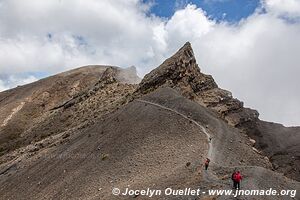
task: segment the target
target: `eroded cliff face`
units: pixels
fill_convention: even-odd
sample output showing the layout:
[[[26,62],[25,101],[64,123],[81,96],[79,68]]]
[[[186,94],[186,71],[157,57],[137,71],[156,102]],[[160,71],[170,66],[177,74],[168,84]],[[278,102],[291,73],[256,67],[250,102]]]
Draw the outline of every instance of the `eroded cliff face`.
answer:
[[[242,126],[243,123],[250,121],[254,121],[258,119],[258,111],[243,107],[243,103],[237,99],[233,98],[231,93],[218,87],[212,76],[201,73],[197,63],[190,43],[188,41],[180,50],[171,57],[165,61],[158,67],[145,76],[139,85],[137,92],[143,94],[147,93],[154,90],[159,87],[166,87],[166,86],[174,88],[178,90],[186,97],[219,113],[221,117],[233,126]]]

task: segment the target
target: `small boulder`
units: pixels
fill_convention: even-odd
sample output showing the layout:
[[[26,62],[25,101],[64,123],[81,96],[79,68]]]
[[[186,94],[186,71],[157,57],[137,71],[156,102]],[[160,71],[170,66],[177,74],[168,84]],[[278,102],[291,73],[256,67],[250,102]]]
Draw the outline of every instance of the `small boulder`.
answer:
[[[256,143],[257,142],[253,139],[249,139],[249,140],[251,144],[251,146],[254,146]]]
[[[252,150],[259,154],[261,154],[261,152],[257,149],[254,147],[252,147]]]
[[[191,164],[191,162],[187,162],[186,165],[186,167],[189,167]]]

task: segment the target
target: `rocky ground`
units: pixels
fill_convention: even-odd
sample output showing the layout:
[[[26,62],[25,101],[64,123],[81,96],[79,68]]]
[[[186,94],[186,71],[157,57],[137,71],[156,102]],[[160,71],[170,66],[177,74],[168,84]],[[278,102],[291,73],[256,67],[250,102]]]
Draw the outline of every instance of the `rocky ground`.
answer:
[[[232,97],[231,93],[219,88],[211,76],[202,73],[196,62],[191,46],[188,42],[174,55],[144,77],[141,83],[133,67],[125,70],[110,66],[89,66],[62,73],[33,83],[0,93],[0,146],[1,150],[0,165],[0,199],[123,199],[130,198],[145,199],[141,196],[118,197],[111,194],[112,187],[117,187],[121,189],[128,187],[133,189],[148,188],[164,189],[168,187],[179,189],[188,187],[205,189],[231,189],[230,175],[235,168],[241,170],[244,176],[242,187],[250,189],[300,189],[299,154],[300,145],[299,128],[287,128],[280,125],[259,120],[257,111],[243,107],[243,103]],[[154,199],[231,199],[227,196],[212,196],[202,195],[181,197],[172,196],[154,197]],[[212,161],[208,171],[203,170],[203,162],[208,155]],[[263,199],[293,199],[287,196],[264,196]],[[263,197],[241,196],[237,199],[261,199]]]

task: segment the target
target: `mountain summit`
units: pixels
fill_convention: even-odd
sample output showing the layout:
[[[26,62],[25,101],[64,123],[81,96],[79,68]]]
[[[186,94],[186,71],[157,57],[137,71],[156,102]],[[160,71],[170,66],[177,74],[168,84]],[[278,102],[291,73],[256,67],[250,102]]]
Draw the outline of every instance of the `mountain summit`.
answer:
[[[231,174],[236,168],[241,171],[244,177],[242,189],[300,189],[299,155],[300,151],[300,127],[287,128],[279,124],[261,121],[257,111],[244,107],[242,102],[234,98],[230,92],[219,88],[212,76],[203,74],[197,64],[191,44],[187,42],[183,47],[140,81],[134,67],[123,69],[113,66],[88,66],[69,71],[0,93],[0,189],[1,199],[119,199],[123,197],[112,195],[112,188],[118,188],[125,193],[125,188],[134,189],[156,188],[162,190],[166,188],[180,189],[191,188],[204,190],[213,189],[231,189]],[[192,194],[179,199],[227,199],[223,196],[196,196]],[[264,196],[264,199],[292,199],[292,196]],[[202,165],[207,156],[211,161],[208,171],[203,170]],[[176,199],[176,196],[155,196],[154,199]],[[130,195],[123,198],[145,198],[138,195]],[[253,199],[252,196],[243,196],[244,199]]]
[[[153,70],[145,76],[139,85],[139,90],[143,93],[154,90],[158,87],[163,86],[167,86],[174,87],[176,86],[181,87],[187,86],[191,90],[191,94],[203,90],[211,89],[217,87],[217,85],[211,77],[201,73],[196,61],[191,45],[188,41],[182,48],[171,57],[166,60],[157,68]]]
[[[175,88],[181,92],[184,96],[216,111],[229,123],[234,126],[239,126],[248,121],[253,121],[258,119],[258,112],[254,110],[243,107],[243,103],[238,100],[233,98],[230,92],[219,88],[212,76],[201,73],[197,63],[190,43],[188,42],[172,56],[165,61],[158,67],[145,76],[139,85],[138,92],[145,93],[154,90],[159,87],[170,87]]]

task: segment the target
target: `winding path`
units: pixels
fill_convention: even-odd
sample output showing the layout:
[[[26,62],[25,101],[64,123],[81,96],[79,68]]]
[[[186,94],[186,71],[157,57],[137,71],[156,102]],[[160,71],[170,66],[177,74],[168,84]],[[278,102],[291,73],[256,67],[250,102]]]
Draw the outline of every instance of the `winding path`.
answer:
[[[233,165],[229,166],[223,164],[221,165],[215,162],[211,162],[211,164],[215,165],[216,167],[229,168],[240,168],[246,170],[247,168],[248,173],[253,176],[252,179],[246,180],[243,185],[245,188],[258,189],[261,187],[261,181],[259,178],[266,174],[268,170],[264,168],[259,166],[247,165]],[[211,136],[203,126],[196,121],[192,119],[186,115],[179,112],[178,111],[159,104],[144,100],[140,99],[136,99],[135,101],[136,101],[152,105],[169,111],[177,114],[186,119],[190,121],[200,128],[202,132],[206,134],[208,141],[209,147],[207,155],[212,161],[215,156],[214,151],[214,149],[212,143],[212,141],[210,141]],[[223,182],[221,183],[228,186],[225,186],[231,188],[231,182],[226,182],[227,180],[223,181],[218,178],[211,170],[208,171],[204,170],[202,174],[203,178],[208,182],[213,183],[218,183]],[[247,197],[239,197],[239,199],[247,199]],[[227,198],[226,196],[222,198],[221,199]],[[248,171],[252,169],[253,171]]]
[[[134,100],[136,101],[152,105],[169,111],[175,113],[188,120],[192,122],[201,129],[202,132],[206,134],[209,146],[207,157],[213,160],[214,155],[213,154],[213,148],[212,141],[210,141],[211,136],[203,126],[196,121],[181,113],[175,110],[164,106],[159,104],[144,100],[138,99]],[[210,171],[205,171],[204,169],[203,178],[210,182],[218,182],[220,181],[217,176],[216,176]],[[222,166],[214,162],[210,162],[217,166],[222,167],[227,167],[234,168],[232,167],[248,168],[252,168],[254,167],[258,169],[257,171],[261,174],[262,172],[261,170],[262,168],[255,166],[228,166],[222,165]],[[257,184],[255,180],[253,184],[259,185]]]
[[[179,112],[178,111],[171,108],[169,108],[160,104],[152,102],[145,100],[139,99],[134,100],[136,101],[152,105],[169,111],[175,113],[188,120],[192,122],[201,129],[202,132],[206,134],[209,147],[208,150],[207,157],[210,158],[211,162],[211,164],[214,164],[215,166],[231,168],[248,168],[257,167],[259,166],[247,165],[229,165],[219,164],[214,161],[215,154],[214,153],[214,148],[212,144],[214,142],[210,141],[211,136],[212,137],[203,126],[196,121],[192,119],[186,115]]]
[[[186,119],[190,121],[200,128],[202,132],[206,134],[209,146],[207,156],[209,158],[212,160],[213,160],[213,149],[212,142],[210,140],[211,136],[203,126],[201,125],[196,121],[181,113],[175,110],[164,106],[159,104],[144,100],[140,99],[136,99],[135,101],[136,101],[148,104],[159,107],[160,108],[164,109],[177,114]]]

